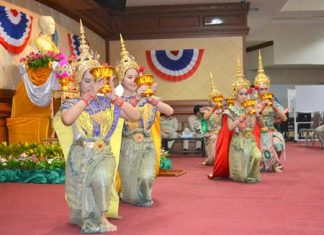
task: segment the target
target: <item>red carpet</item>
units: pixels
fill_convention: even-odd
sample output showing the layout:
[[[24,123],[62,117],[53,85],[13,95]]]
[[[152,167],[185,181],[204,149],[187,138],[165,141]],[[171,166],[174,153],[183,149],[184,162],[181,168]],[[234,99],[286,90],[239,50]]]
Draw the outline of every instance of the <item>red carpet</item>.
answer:
[[[207,179],[206,175],[211,172],[212,168],[197,164],[202,161],[202,157],[189,157],[185,155],[173,158],[174,169],[183,169],[187,173],[179,177],[159,177],[156,181],[153,197],[155,202],[152,208],[140,208],[124,204],[121,205],[120,212],[122,219],[111,221],[119,227],[117,232],[110,234],[121,234],[126,235],[147,234],[151,235],[160,234],[244,234],[287,234],[324,235],[324,150],[317,147],[307,147],[295,144],[287,144],[287,160],[284,164],[285,172],[280,174],[268,173],[262,173],[262,183],[253,185],[243,184],[227,181],[212,181]],[[51,234],[55,235],[72,234],[79,234],[79,228],[68,224],[68,210],[64,198],[64,185],[43,185],[13,184],[0,184],[0,234],[10,235],[31,234]]]

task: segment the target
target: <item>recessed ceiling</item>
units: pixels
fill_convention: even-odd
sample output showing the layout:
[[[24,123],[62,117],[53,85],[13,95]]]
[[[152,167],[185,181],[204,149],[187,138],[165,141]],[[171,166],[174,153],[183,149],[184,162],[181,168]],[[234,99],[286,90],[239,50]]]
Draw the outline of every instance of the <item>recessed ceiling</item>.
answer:
[[[250,3],[250,11],[248,15],[248,25],[250,29],[249,34],[246,41],[249,41],[249,35],[253,34],[264,28],[268,24],[272,21],[273,17],[278,13],[288,0],[251,0],[249,1],[245,1]],[[163,5],[174,5],[195,4],[228,3],[238,3],[242,0],[149,0],[151,1],[145,0],[126,0],[126,7],[154,6]],[[248,45],[257,45],[254,42]]]
[[[252,36],[257,33],[273,21],[280,21],[295,20],[299,22],[304,21],[324,21],[324,0],[254,0],[247,0],[250,4],[250,10],[248,16],[248,25],[250,29],[249,33],[247,36],[247,41],[252,41],[249,39],[254,37]],[[221,3],[233,3],[241,2],[241,0],[148,0],[126,0],[126,6],[129,7],[152,6],[163,5],[173,5],[196,4]],[[255,41],[248,44],[251,45],[256,45]]]

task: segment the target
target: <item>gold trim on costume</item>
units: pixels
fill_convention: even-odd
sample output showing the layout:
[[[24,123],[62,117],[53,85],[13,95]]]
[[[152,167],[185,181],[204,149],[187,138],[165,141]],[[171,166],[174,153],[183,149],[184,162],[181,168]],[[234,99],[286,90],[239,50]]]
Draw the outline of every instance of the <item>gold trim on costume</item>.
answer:
[[[137,143],[141,143],[144,139],[144,135],[141,133],[137,133],[133,135],[133,140]]]
[[[273,98],[273,94],[270,92],[266,92],[268,93],[263,94],[261,97],[262,100],[271,99]]]
[[[243,136],[246,138],[250,138],[253,137],[253,131],[249,130],[244,130],[243,132]]]

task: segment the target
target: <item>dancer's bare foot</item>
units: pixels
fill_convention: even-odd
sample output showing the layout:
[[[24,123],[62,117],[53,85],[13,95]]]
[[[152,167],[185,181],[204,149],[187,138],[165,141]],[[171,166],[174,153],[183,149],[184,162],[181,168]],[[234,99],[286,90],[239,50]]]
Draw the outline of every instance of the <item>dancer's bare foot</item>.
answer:
[[[107,218],[103,217],[103,221],[105,224],[108,230],[108,232],[112,232],[117,231],[117,226],[116,226],[109,222]]]
[[[108,231],[110,232],[117,231],[117,227],[118,226],[114,225],[107,220],[108,224]]]

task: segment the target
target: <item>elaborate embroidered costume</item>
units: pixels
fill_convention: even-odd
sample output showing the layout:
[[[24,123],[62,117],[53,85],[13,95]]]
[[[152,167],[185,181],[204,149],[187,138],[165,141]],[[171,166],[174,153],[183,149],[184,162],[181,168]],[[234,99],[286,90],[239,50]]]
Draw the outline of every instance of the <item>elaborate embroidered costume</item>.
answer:
[[[66,165],[66,194],[71,213],[69,222],[80,225],[82,233],[92,233],[107,232],[105,224],[101,222],[103,213],[107,212],[109,207],[109,202],[112,194],[111,190],[115,174],[116,160],[112,152],[110,142],[110,138],[116,128],[120,113],[120,109],[111,105],[110,100],[105,96],[99,96],[97,100],[93,100],[85,110],[81,114],[75,123],[72,125],[74,140],[70,150]],[[68,100],[62,105],[62,110],[69,109],[81,99],[77,98],[76,99]]]
[[[228,118],[235,122],[243,116],[241,115],[246,115],[246,111],[244,107],[238,106],[238,102],[234,105],[230,106],[224,111],[223,124],[216,146],[217,157],[214,166],[213,175],[209,176],[210,178],[221,177],[225,177],[229,176],[232,180],[242,182],[255,183],[260,181],[260,174],[259,167],[261,159],[261,154],[257,143],[257,139],[254,131],[256,120],[254,115],[248,115],[245,120],[239,122],[238,126],[234,127],[233,131],[228,130]],[[240,89],[244,88],[247,90],[249,87],[249,82],[244,77],[240,68],[240,63],[238,60],[237,69],[237,73],[236,75],[237,79],[232,86],[233,93],[237,96]]]
[[[91,96],[91,99],[86,99],[82,96],[81,98],[75,98],[67,100],[61,105],[61,112],[58,113],[54,122],[55,129],[65,154],[68,154],[66,165],[66,180],[65,184],[67,201],[70,211],[70,222],[79,225],[82,233],[102,233],[110,231],[115,231],[117,228],[107,222],[104,214],[111,210],[112,206],[114,212],[113,217],[118,217],[118,199],[114,183],[118,161],[120,142],[116,135],[116,127],[122,124],[118,121],[122,111],[121,105],[113,105],[111,99],[106,96]],[[92,78],[84,78],[83,75],[100,64],[89,52],[89,48],[86,44],[82,22],[80,22],[81,45],[80,48],[81,53],[78,59],[75,77],[81,87],[87,85],[86,89],[94,88]],[[70,120],[66,116],[70,117],[76,112],[81,112],[75,118],[68,122],[72,126],[65,126],[61,120]],[[90,91],[81,88],[81,95]],[[110,144],[112,137],[116,144]]]
[[[153,184],[155,176],[156,152],[150,131],[150,129],[155,119],[157,108],[147,103],[146,99],[142,99],[136,106],[142,116],[140,120],[136,122],[132,121],[125,121],[124,125],[119,169],[119,173],[121,178],[121,192],[120,196],[123,201],[140,206],[151,206],[153,202],[152,197]]]
[[[260,181],[260,173],[259,168],[261,159],[261,155],[254,136],[253,131],[255,124],[255,118],[248,116],[241,126],[234,128],[234,133],[230,143],[229,154],[230,178],[235,181],[254,183]],[[244,108],[239,108],[234,105],[225,110],[224,113],[230,118],[234,121],[238,119],[242,115],[246,112]]]
[[[281,133],[277,131],[274,125],[275,121],[278,120],[277,112],[284,112],[284,109],[280,103],[273,97],[271,93],[267,93],[257,99],[257,104],[258,108],[262,110],[262,114],[261,118],[264,126],[260,128],[261,136],[261,146],[262,158],[261,171],[275,171],[279,163],[279,157],[278,153],[280,153],[285,150],[285,141]],[[258,72],[255,79],[255,86],[257,90],[262,83],[268,87],[270,83],[270,79],[265,73],[263,68],[262,59],[260,51],[259,52],[259,59]],[[268,100],[268,105],[264,104],[265,100]],[[271,103],[274,102],[274,104]]]
[[[261,147],[262,157],[261,171],[274,171],[276,166],[279,162],[279,158],[278,153],[285,150],[285,141],[282,135],[274,126],[274,122],[276,119],[276,113],[272,107],[267,107],[265,114],[261,118],[264,125],[261,129]],[[276,106],[280,108],[281,111],[285,110],[276,100]]]
[[[147,98],[143,98],[138,100],[134,97],[124,97],[125,100],[135,106],[141,115],[140,121],[125,121],[123,131],[120,163],[119,166],[119,173],[121,180],[121,189],[120,196],[122,201],[139,206],[150,206],[153,204],[152,197],[153,182],[155,177],[156,155],[156,151],[153,138],[152,140],[151,128],[155,121],[157,107],[148,103]],[[116,67],[117,76],[121,82],[129,69],[134,69],[138,71],[139,67],[134,58],[126,49],[122,37],[121,38],[121,58]]]

